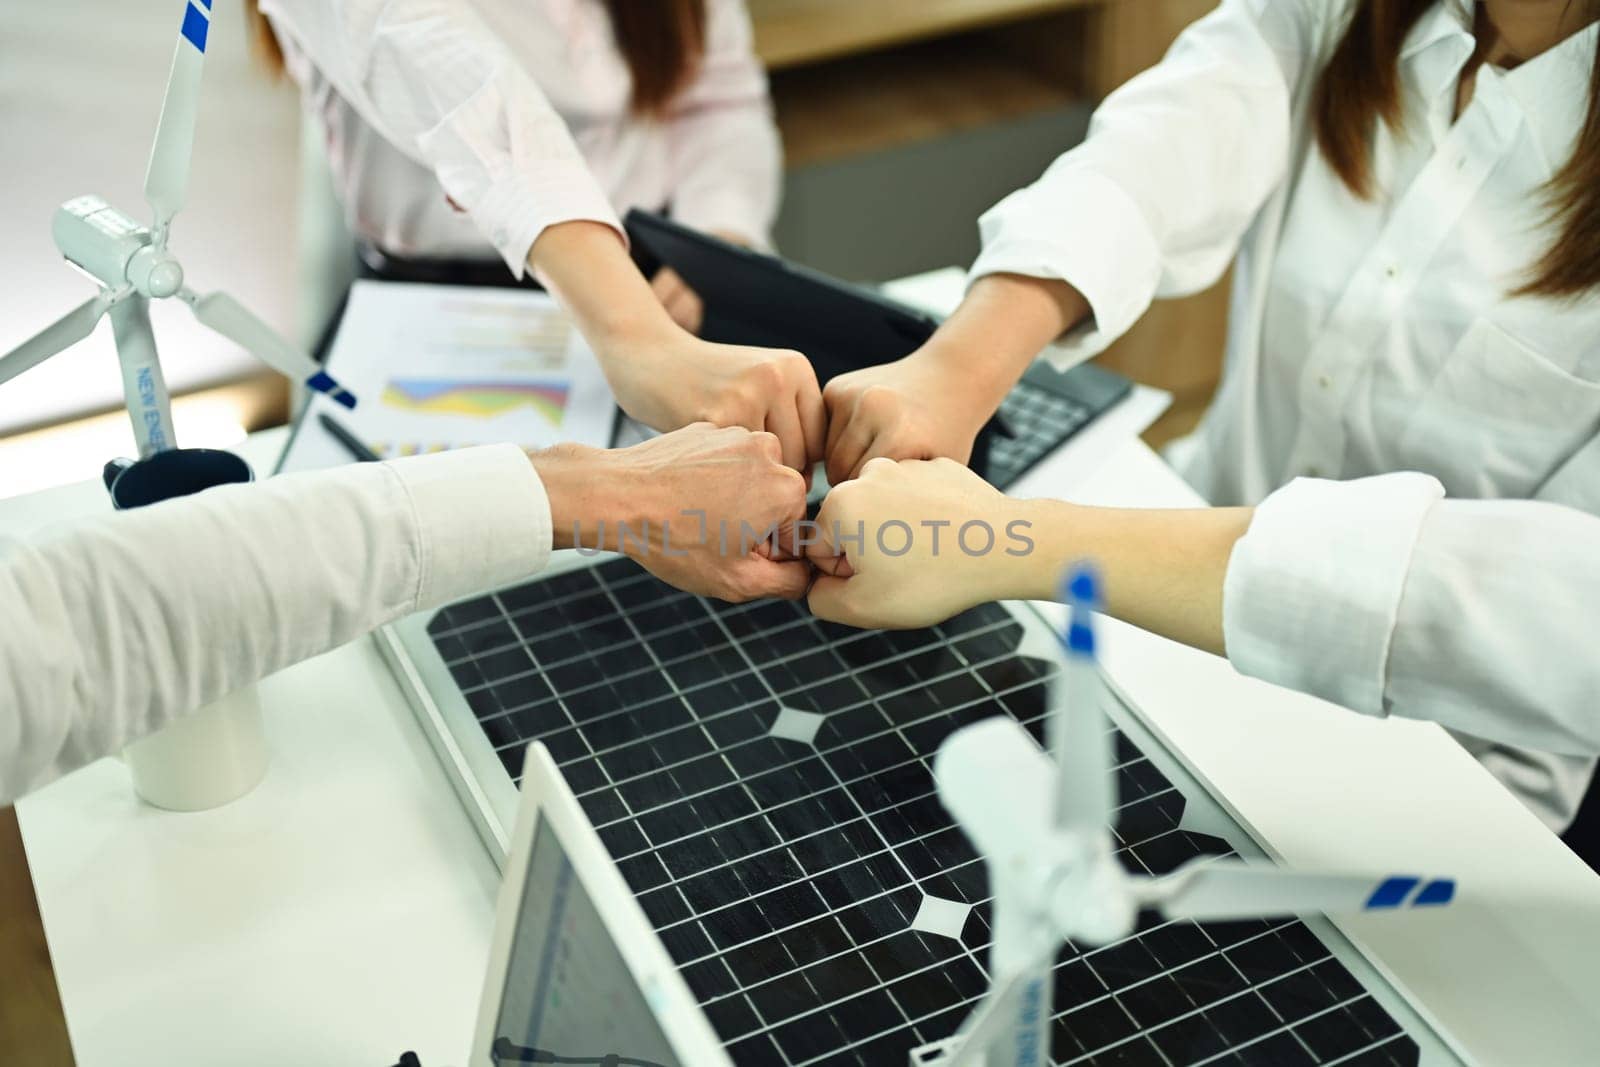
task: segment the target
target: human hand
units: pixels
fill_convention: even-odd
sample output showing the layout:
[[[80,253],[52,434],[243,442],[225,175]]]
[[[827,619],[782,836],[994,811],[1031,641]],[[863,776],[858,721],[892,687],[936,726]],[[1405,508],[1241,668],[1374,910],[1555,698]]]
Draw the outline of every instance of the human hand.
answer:
[[[673,268],[664,266],[658,270],[650,281],[651,289],[674,322],[689,333],[698,335],[704,322],[704,302],[697,292]],[[712,234],[725,242],[748,248],[749,242],[739,235],[727,231],[713,230]]]
[[[825,445],[826,469],[830,484],[838,486],[859,475],[867,463],[876,458],[925,460],[946,457],[964,464],[969,460],[974,440],[994,410],[965,385],[948,360],[921,350],[900,360],[839,375],[830,381],[822,393],[829,423]]]
[[[704,304],[701,298],[676,271],[669,267],[661,267],[650,281],[651,289],[674,322],[688,333],[698,335],[704,320]]]
[[[815,373],[809,361],[799,352],[709,343],[677,330],[648,341],[623,341],[611,347],[602,359],[619,404],[627,414],[658,430],[671,430],[697,421],[775,434],[783,463],[805,475],[821,455],[825,429],[824,409]]]
[[[680,429],[626,449],[602,450],[567,444],[530,455],[550,499],[555,547],[621,550],[662,580],[689,592],[736,602],[770,596],[797,599],[804,595],[812,574],[809,562],[773,548],[778,541],[793,547],[793,525],[806,515],[806,480],[783,464],[778,441],[772,434],[701,424]]]
[[[1016,597],[1028,588],[1033,545],[1030,503],[1011,500],[953,459],[897,462],[880,457],[867,462],[857,478],[832,488],[816,520],[820,542],[808,546],[807,554],[820,573],[808,594],[812,612],[820,618],[855,626],[892,629],[928,626],[983,602]]]

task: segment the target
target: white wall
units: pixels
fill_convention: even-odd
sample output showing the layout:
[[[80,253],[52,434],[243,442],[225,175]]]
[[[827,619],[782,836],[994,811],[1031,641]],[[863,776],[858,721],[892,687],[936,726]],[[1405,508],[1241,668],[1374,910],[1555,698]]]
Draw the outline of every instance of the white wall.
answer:
[[[55,207],[76,194],[95,192],[137,220],[149,219],[142,188],[149,149],[186,0],[69,0],[57,3],[5,3],[0,11],[0,353],[7,351],[93,293],[89,282],[63,263],[50,240],[50,220]],[[174,225],[173,244],[196,291],[225,287],[275,326],[295,337],[298,104],[292,85],[271,83],[249,54],[242,0],[214,0],[188,207]],[[88,341],[0,388],[0,433],[122,403],[109,323],[104,323]],[[255,365],[239,348],[193,324],[186,307],[170,300],[153,312],[166,373],[174,391],[234,378]]]

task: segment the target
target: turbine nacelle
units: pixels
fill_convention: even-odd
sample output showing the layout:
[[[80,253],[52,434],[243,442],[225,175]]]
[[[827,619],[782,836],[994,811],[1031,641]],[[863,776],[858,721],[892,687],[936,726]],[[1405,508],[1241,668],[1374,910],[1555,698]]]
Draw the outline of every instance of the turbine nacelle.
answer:
[[[72,199],[56,210],[52,226],[52,235],[57,248],[68,261],[113,293],[128,289],[146,298],[161,299],[175,295],[183,288],[184,272],[176,257],[165,249],[156,247],[151,232],[97,196],[87,195]]]

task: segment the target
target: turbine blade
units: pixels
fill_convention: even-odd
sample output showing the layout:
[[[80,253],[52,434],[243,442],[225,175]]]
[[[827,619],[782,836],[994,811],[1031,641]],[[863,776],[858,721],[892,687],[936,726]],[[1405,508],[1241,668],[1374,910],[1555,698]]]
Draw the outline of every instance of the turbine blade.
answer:
[[[0,384],[23,373],[89,336],[111,303],[110,298],[102,294],[83,303],[10,352],[0,357]]]
[[[1113,820],[1118,798],[1110,724],[1100,705],[1104,686],[1097,666],[1093,612],[1101,603],[1098,580],[1092,568],[1082,564],[1070,571],[1062,586],[1061,598],[1069,607],[1070,619],[1064,641],[1062,670],[1050,686],[1050,711],[1046,722],[1048,746],[1060,772],[1053,807],[1055,825],[1063,830],[1097,834],[1107,831]]]
[[[1056,770],[1025,729],[1009,717],[999,716],[957,730],[942,743],[934,760],[934,775],[940,800],[984,859],[993,866],[1039,849],[1051,834],[1050,805]]]
[[[186,5],[146,176],[145,195],[154,213],[153,233],[158,247],[165,247],[168,228],[173,217],[184,205],[192,152],[206,45],[210,24],[211,0],[185,0]]]
[[[304,352],[286,340],[262,320],[227,293],[218,291],[200,297],[185,289],[180,295],[188,303],[201,323],[237,343],[277,371],[294,380],[300,380],[316,391],[323,392],[345,407],[354,408],[357,400]]]
[[[1210,920],[1281,917],[1320,913],[1340,913],[1447,905],[1454,898],[1455,881],[1398,875],[1385,877],[1293,871],[1266,864],[1234,860],[1201,860],[1192,861],[1166,877],[1134,881],[1134,894],[1144,906],[1153,906],[1168,918]]]

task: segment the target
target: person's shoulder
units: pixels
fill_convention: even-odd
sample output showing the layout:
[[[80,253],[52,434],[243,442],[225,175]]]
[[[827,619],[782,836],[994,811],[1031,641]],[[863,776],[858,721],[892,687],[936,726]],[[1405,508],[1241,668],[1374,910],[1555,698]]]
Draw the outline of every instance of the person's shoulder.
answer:
[[[1321,55],[1328,52],[1346,28],[1362,0],[1223,0],[1224,6],[1237,6],[1247,9],[1259,25],[1261,33],[1275,47],[1311,55]]]

